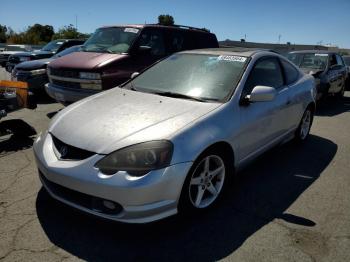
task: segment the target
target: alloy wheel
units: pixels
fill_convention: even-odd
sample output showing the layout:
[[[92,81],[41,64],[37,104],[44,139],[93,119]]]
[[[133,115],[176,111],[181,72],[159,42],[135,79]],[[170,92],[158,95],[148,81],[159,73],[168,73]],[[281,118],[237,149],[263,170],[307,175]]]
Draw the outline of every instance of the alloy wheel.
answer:
[[[212,204],[218,197],[222,189],[224,184],[225,176],[226,171],[224,162],[220,156],[214,155],[209,155],[202,159],[196,167],[193,173],[192,173],[189,185],[189,195],[190,201],[195,208],[205,208]]]
[[[303,141],[306,138],[309,133],[311,125],[312,118],[310,110],[307,110],[304,115],[302,119],[300,131],[300,137]]]

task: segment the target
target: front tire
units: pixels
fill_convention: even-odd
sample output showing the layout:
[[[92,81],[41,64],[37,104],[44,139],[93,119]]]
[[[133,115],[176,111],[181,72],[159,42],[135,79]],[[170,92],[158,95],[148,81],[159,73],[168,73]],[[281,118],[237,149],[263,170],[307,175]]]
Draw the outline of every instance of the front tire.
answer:
[[[298,128],[296,131],[295,136],[295,140],[298,142],[302,142],[306,140],[308,138],[312,124],[313,120],[314,113],[310,105],[305,111],[302,118]]]
[[[336,94],[337,98],[342,99],[344,97],[346,85],[344,80],[344,82],[341,90]]]
[[[226,184],[227,177],[229,174],[229,166],[227,165],[227,161],[225,157],[213,151],[209,151],[201,156],[195,161],[186,178],[181,194],[179,204],[179,212],[197,212],[208,208],[214,205],[222,195]]]

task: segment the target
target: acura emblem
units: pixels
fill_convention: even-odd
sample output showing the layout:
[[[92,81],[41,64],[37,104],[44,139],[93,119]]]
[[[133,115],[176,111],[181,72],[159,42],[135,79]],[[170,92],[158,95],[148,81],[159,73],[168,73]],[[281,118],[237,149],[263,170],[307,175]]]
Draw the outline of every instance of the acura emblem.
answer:
[[[61,156],[60,157],[62,158],[66,156],[68,152],[68,147],[66,146],[62,146],[59,150],[59,152]]]

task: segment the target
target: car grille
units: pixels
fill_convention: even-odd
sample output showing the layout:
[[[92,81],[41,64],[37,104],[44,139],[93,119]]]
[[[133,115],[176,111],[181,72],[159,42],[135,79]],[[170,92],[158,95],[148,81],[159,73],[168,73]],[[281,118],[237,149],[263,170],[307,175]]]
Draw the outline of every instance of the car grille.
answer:
[[[81,88],[80,85],[80,83],[74,82],[60,81],[62,80],[51,79],[53,80],[51,80],[53,84],[63,87],[68,88],[73,88],[77,89]]]
[[[50,191],[55,195],[76,205],[101,213],[107,214],[111,214],[115,215],[121,212],[123,209],[121,205],[115,202],[108,200],[109,202],[113,202],[115,208],[106,208],[103,204],[104,199],[96,197],[83,193],[64,187],[48,180],[39,170],[39,173],[41,180]]]
[[[56,149],[55,152],[56,156],[60,159],[67,160],[82,160],[87,158],[90,157],[95,154],[95,153],[69,145],[63,142],[52,135],[51,135],[55,149]]]
[[[75,78],[79,78],[79,73],[78,71],[64,70],[60,69],[50,68],[50,75],[61,76],[59,77]]]

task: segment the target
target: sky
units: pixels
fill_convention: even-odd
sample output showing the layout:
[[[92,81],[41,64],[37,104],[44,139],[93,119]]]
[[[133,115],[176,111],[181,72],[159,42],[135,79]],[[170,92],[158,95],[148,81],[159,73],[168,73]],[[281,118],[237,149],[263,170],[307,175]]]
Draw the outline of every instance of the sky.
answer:
[[[9,26],[16,31],[22,31],[28,26],[36,23],[52,25],[56,29],[69,24],[75,25],[77,16],[77,24],[79,32],[90,33],[100,26],[107,25],[135,23],[156,23],[159,14],[169,14],[173,16],[176,24],[207,28],[217,36],[218,40],[230,39],[237,40],[246,37],[246,41],[255,42],[284,43],[289,42],[299,44],[330,44],[345,48],[350,48],[350,0],[223,0],[143,0],[122,1],[114,0],[62,0],[58,1],[46,0],[0,0],[0,24]]]

